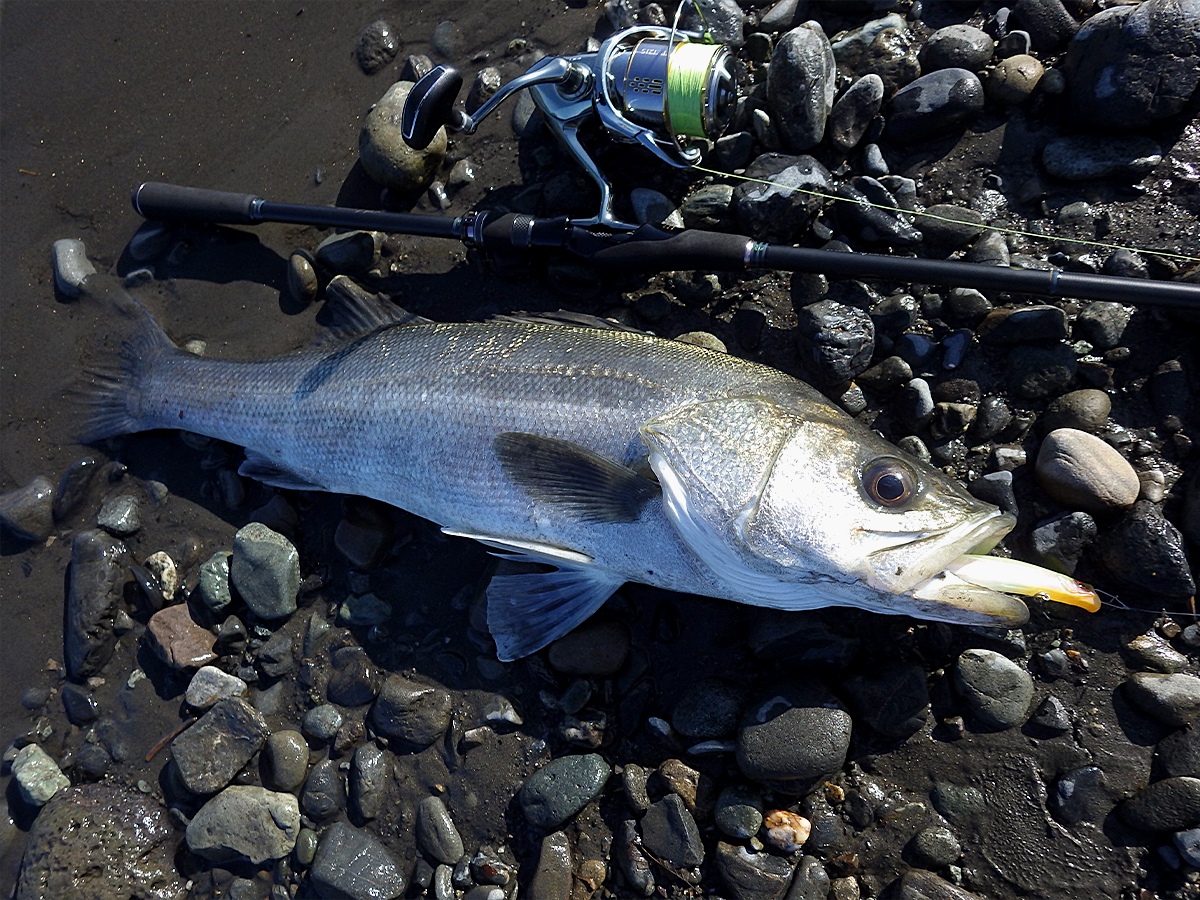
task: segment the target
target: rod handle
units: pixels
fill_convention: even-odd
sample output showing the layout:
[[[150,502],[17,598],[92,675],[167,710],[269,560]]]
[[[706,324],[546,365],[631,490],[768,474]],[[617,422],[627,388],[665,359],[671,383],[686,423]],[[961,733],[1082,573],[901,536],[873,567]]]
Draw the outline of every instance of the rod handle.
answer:
[[[254,208],[263,201],[253,195],[181,186],[155,182],[145,182],[135,188],[131,197],[134,210],[147,219],[232,224],[253,224],[259,221]]]

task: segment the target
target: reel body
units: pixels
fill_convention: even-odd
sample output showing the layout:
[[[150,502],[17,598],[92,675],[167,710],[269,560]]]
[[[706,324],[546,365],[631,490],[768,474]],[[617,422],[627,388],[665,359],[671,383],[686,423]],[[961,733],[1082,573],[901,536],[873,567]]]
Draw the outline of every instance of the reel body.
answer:
[[[582,226],[597,225],[615,230],[632,230],[637,226],[617,220],[612,211],[612,187],[579,139],[579,128],[594,117],[614,139],[639,145],[670,166],[685,168],[698,162],[702,152],[688,140],[716,140],[729,124],[737,100],[732,68],[732,55],[725,46],[695,42],[689,34],[657,26],[628,28],[608,38],[595,53],[545,58],[503,87],[470,116],[452,107],[463,80],[450,66],[438,66],[418,82],[407,98],[402,124],[402,136],[409,145],[419,149],[427,145],[440,125],[470,133],[506,98],[526,87],[552,132],[598,187],[602,198],[596,216],[575,223]]]

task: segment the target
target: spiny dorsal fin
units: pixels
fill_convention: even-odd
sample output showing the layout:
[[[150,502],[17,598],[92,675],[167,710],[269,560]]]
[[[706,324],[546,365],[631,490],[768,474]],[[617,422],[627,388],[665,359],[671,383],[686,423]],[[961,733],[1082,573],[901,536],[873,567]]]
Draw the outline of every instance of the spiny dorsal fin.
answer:
[[[504,432],[494,438],[493,447],[506,475],[537,503],[556,506],[586,522],[609,523],[636,521],[647,501],[660,493],[657,483],[610,459],[569,441],[521,432]]]
[[[326,300],[318,317],[318,322],[326,328],[327,334],[323,337],[342,340],[351,339],[386,327],[401,325],[430,324],[430,320],[407,311],[392,302],[384,295],[369,293],[345,275],[339,275],[332,279],[326,289]]]
[[[533,313],[521,311],[493,316],[488,321],[524,324],[541,324],[590,328],[598,330],[619,331],[641,334],[648,334],[648,332],[623,324],[613,319],[599,317],[594,315],[566,310]]]

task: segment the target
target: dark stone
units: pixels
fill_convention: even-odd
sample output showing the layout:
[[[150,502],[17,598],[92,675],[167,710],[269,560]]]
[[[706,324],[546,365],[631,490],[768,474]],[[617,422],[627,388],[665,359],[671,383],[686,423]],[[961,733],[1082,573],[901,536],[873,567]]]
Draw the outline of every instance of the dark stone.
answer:
[[[737,900],[774,900],[782,895],[791,877],[792,865],[790,861],[764,852],[757,852],[746,847],[722,842],[717,845],[716,860],[717,870]]]
[[[1122,819],[1130,825],[1144,831],[1154,832],[1177,831],[1190,828],[1200,823],[1200,777],[1173,777],[1152,783],[1121,804],[1118,809]]]
[[[1028,32],[1034,48],[1043,51],[1051,51],[1059,49],[1076,34],[1079,25],[1067,11],[1062,0],[1019,0],[1013,11],[1016,25]]]
[[[1075,511],[1040,522],[1033,529],[1030,535],[1032,550],[1042,565],[1069,575],[1073,573],[1085,549],[1095,540],[1098,530],[1095,520],[1087,512]]]
[[[68,676],[74,680],[81,680],[99,672],[112,656],[116,641],[112,628],[121,588],[125,580],[125,544],[98,530],[89,530],[77,534],[72,544],[69,585],[66,604],[64,636],[65,659]]]
[[[83,726],[97,719],[100,714],[99,706],[95,698],[87,689],[75,684],[68,683],[63,686],[62,693],[62,701],[68,718],[71,723],[78,726]]]
[[[790,156],[774,153],[760,155],[747,169],[744,178],[735,188],[731,199],[734,215],[740,231],[760,240],[789,243],[795,241],[808,226],[823,207],[822,195],[833,192],[835,184],[832,175],[821,163],[809,156]]]
[[[863,76],[853,83],[834,104],[827,127],[832,143],[844,152],[852,149],[861,141],[871,123],[878,114],[884,97],[884,83],[878,75],[872,73]]]
[[[53,512],[55,521],[61,521],[71,514],[86,498],[93,479],[99,468],[99,463],[95,458],[87,457],[77,461],[67,468],[61,477],[54,497]]]
[[[1119,345],[1132,314],[1130,309],[1118,303],[1102,301],[1094,301],[1084,307],[1076,318],[1075,325],[1075,336],[1088,342],[1097,350],[1107,350]]]
[[[700,865],[704,858],[704,848],[696,822],[678,794],[669,793],[662,799],[652,804],[641,821],[642,840],[645,847],[658,858],[666,860],[677,868],[688,868]]]
[[[293,639],[290,635],[282,631],[278,631],[260,646],[257,652],[258,665],[263,674],[271,678],[278,678],[292,671],[295,665],[293,653]]]
[[[989,312],[975,332],[982,342],[990,345],[1007,345],[1041,341],[1062,341],[1068,336],[1066,313],[1056,306],[1041,305],[1020,308],[1015,310],[999,309]]]
[[[882,734],[893,738],[904,739],[919,731],[927,719],[929,711],[929,698],[926,673],[917,663],[894,663],[874,673],[849,677],[844,683],[855,717]]]
[[[356,57],[361,70],[368,75],[372,75],[383,69],[395,59],[399,48],[399,41],[391,27],[386,21],[378,20],[369,25],[360,33],[355,49]]]
[[[312,819],[320,821],[332,817],[345,806],[345,796],[336,762],[330,759],[325,759],[315,765],[308,774],[300,799],[301,808],[305,815]]]
[[[361,647],[341,647],[331,656],[334,670],[326,686],[326,696],[331,703],[346,707],[356,707],[370,703],[379,691],[380,683],[380,672]]]
[[[983,108],[984,94],[981,82],[974,73],[962,68],[947,68],[922,76],[899,90],[892,96],[886,131],[887,138],[901,144],[910,144],[929,140],[951,134],[965,124],[967,120]]]
[[[1016,397],[1023,399],[1038,399],[1060,394],[1070,387],[1074,379],[1078,366],[1073,349],[1064,342],[1046,346],[1018,346],[1009,353],[1007,363],[1009,388]]]
[[[385,680],[371,712],[371,720],[379,733],[418,747],[429,746],[444,733],[449,724],[451,700],[450,694],[439,686],[421,683],[393,674]]]
[[[964,24],[954,24],[939,29],[930,36],[920,51],[919,58],[923,71],[928,72],[948,68],[962,68],[978,72],[990,61],[996,45],[990,35],[978,28]]]
[[[597,754],[560,757],[551,761],[532,774],[520,788],[517,797],[527,819],[533,827],[544,832],[552,831],[571,818],[600,793],[611,771],[607,763]]]
[[[767,101],[772,120],[785,148],[792,152],[804,152],[816,146],[824,135],[827,118],[833,104],[835,94],[836,64],[830,43],[820,25],[814,21],[808,21],[787,32],[778,42],[773,53],[767,80]]]
[[[1152,777],[1159,779],[1178,776],[1194,776],[1200,772],[1200,728],[1181,728],[1165,737],[1156,745],[1152,765]]]
[[[370,833],[338,821],[321,837],[310,872],[310,877],[320,896],[364,900],[393,900],[404,892],[405,880],[397,862],[388,850]]]
[[[371,742],[358,747],[353,755],[349,776],[349,791],[351,806],[363,820],[375,819],[382,810],[387,779],[388,769],[384,752]]]
[[[719,679],[703,678],[692,683],[680,697],[672,713],[672,725],[679,733],[692,740],[705,740],[722,738],[732,734],[736,728],[746,696],[746,690],[739,685]]]
[[[1073,826],[1083,822],[1089,822],[1099,825],[1114,804],[1104,772],[1097,766],[1086,766],[1066,773],[1059,777],[1049,798],[1050,809],[1056,819],[1066,825]]]
[[[925,241],[932,246],[955,250],[965,248],[984,232],[985,220],[981,214],[972,209],[948,204],[935,204],[924,211],[929,215],[920,217],[921,228]]]
[[[895,245],[911,245],[922,241],[922,233],[910,224],[903,215],[891,211],[900,207],[897,200],[877,179],[866,176],[854,177],[850,183],[839,185],[834,193],[842,200],[833,207],[839,224],[848,235],[868,243],[885,243]]]
[[[270,731],[264,719],[252,706],[240,699],[232,698],[219,701],[191,727],[175,738],[171,745],[172,756],[185,786],[194,794],[211,794],[226,786],[264,744]]]
[[[1160,506],[1149,501],[1143,500],[1135,503],[1116,523],[1102,531],[1092,546],[1092,555],[1117,583],[1135,592],[1176,598],[1194,596],[1195,583],[1186,554],[1182,535],[1163,515]]]
[[[874,348],[874,327],[868,314],[861,310],[832,301],[822,301],[796,310],[801,353],[817,382],[823,385],[831,385],[849,381],[868,367]]]

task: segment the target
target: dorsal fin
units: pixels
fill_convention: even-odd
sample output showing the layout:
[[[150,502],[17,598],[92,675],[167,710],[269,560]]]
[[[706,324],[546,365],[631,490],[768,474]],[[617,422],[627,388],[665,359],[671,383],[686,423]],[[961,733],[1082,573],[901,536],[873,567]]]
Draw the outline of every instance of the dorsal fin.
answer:
[[[345,275],[338,275],[332,279],[326,289],[326,300],[318,316],[318,322],[327,329],[323,339],[351,339],[389,326],[402,325],[430,324],[430,320],[407,311],[390,301],[385,295],[368,292]]]
[[[598,330],[620,331],[641,334],[649,333],[608,318],[602,318],[594,315],[566,310],[557,310],[549,312],[531,312],[518,311],[507,314],[500,314],[490,317],[489,321],[525,324],[541,324],[592,328]]]

